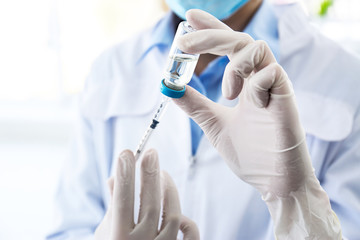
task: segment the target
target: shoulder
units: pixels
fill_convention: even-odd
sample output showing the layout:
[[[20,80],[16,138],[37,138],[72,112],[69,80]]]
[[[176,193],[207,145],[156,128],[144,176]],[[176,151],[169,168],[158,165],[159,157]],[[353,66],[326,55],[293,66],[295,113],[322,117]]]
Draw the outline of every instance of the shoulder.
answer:
[[[337,43],[323,35],[314,27],[309,23],[307,18],[302,9],[296,4],[293,5],[281,10],[278,24],[280,52],[280,63],[284,68],[293,83],[296,95],[301,119],[306,131],[324,140],[335,141],[341,140],[349,136],[356,126],[356,116],[360,108],[360,94],[357,93],[360,86],[360,58],[353,53],[345,49]]]
[[[147,41],[148,41],[150,33],[149,29],[141,32],[107,49],[98,56],[94,61],[91,67],[89,75],[88,74],[87,84],[103,84],[116,78],[117,74],[122,73],[126,73],[130,66],[134,66],[137,60],[145,50]]]
[[[89,74],[86,80],[84,88],[80,98],[80,111],[85,117],[102,120],[105,120],[115,116],[131,114],[140,114],[149,111],[153,103],[151,100],[148,105],[144,104],[144,98],[155,98],[144,92],[151,87],[150,82],[143,84],[144,80],[141,76],[142,73],[137,70],[143,67],[138,64],[139,59],[146,50],[151,33],[151,29],[147,29],[104,51],[93,63]],[[144,85],[149,84],[149,86],[142,86],[140,89],[140,84]],[[145,67],[151,68],[150,65]]]
[[[278,25],[280,52],[280,62],[287,72],[296,86],[310,90],[314,90],[314,86],[318,88],[321,86],[341,86],[342,89],[347,88],[350,92],[354,90],[352,86],[360,83],[359,79],[360,69],[360,57],[356,55],[352,52],[344,48],[339,44],[325,36],[317,29],[309,23],[308,18],[298,4],[292,4],[281,11]],[[327,89],[326,94],[333,93],[332,89]],[[343,94],[347,95],[350,93],[343,91]],[[339,98],[342,94],[336,94]],[[360,95],[358,94],[360,101]]]

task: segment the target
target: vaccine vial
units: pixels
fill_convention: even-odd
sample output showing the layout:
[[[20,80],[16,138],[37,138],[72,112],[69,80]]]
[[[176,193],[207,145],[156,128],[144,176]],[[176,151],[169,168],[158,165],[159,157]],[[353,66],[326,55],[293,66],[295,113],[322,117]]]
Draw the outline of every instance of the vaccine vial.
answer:
[[[165,71],[164,78],[161,82],[160,90],[165,96],[163,100],[157,110],[153,118],[151,123],[140,141],[140,142],[135,153],[135,159],[138,160],[146,145],[150,137],[159,123],[161,116],[164,114],[166,107],[170,101],[170,98],[180,98],[184,95],[185,91],[185,85],[189,83],[191,79],[195,69],[199,56],[199,54],[189,54],[181,51],[176,45],[178,37],[191,32],[196,31],[185,21],[179,24],[170,52]]]
[[[176,45],[178,37],[186,34],[192,32],[196,31],[186,21],[182,21],[179,25],[175,35],[173,43],[171,47],[167,62],[163,82],[162,80],[161,92],[169,97],[176,98],[181,97],[184,93],[185,89],[185,85],[189,83],[191,79],[195,69],[199,56],[199,54],[192,54],[186,53],[180,50]]]

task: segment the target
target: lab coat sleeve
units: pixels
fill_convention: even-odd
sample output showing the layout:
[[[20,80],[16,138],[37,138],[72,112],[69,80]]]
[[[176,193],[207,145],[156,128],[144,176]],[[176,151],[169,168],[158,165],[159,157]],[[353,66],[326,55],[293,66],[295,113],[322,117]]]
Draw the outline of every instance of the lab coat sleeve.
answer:
[[[322,182],[323,187],[329,196],[333,210],[334,210],[340,220],[343,235],[345,239],[353,240],[360,239],[360,233],[359,229],[360,223],[360,114],[354,119],[353,131],[347,138],[340,142],[333,142],[329,156],[330,161]]]
[[[93,142],[92,129],[90,122],[85,117],[80,117],[79,126],[76,128],[78,132],[69,157],[66,161],[60,180],[56,195],[56,203],[55,226],[52,232],[48,235],[46,239],[53,240],[57,239],[78,240],[93,239],[93,233],[105,214],[105,209],[102,197],[102,186],[96,159],[95,147]]]

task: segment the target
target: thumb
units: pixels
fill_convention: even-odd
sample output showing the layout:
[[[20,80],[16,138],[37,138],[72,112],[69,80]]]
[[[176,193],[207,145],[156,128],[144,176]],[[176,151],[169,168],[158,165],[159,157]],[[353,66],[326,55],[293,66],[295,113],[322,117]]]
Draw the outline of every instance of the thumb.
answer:
[[[107,180],[108,187],[109,189],[110,197],[109,206],[107,211],[106,214],[111,214],[113,204],[113,200],[114,184],[114,178],[113,176],[111,177]]]
[[[114,178],[113,176],[109,178],[107,182],[108,185],[111,198],[111,200],[113,196],[114,182]]]
[[[224,110],[224,107],[220,105],[215,103],[204,96],[190,86],[186,86],[186,90],[184,96],[177,99],[173,99],[174,103],[177,105],[186,113],[202,128],[205,133],[214,129],[220,127],[218,123],[220,122],[221,118],[220,118],[222,110]]]
[[[183,235],[183,240],[200,240],[200,236],[196,223],[194,222],[190,219],[183,215],[181,219],[181,222],[180,229],[184,236]]]

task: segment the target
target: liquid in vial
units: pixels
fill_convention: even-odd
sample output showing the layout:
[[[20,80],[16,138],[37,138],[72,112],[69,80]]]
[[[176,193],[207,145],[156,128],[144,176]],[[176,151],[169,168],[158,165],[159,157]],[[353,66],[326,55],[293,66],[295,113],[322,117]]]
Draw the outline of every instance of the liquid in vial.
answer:
[[[190,82],[192,76],[196,66],[198,58],[198,55],[182,54],[175,54],[177,55],[169,56],[169,59],[168,66],[165,73],[165,83],[168,87],[173,89],[176,90],[182,90],[184,86],[185,85]]]

